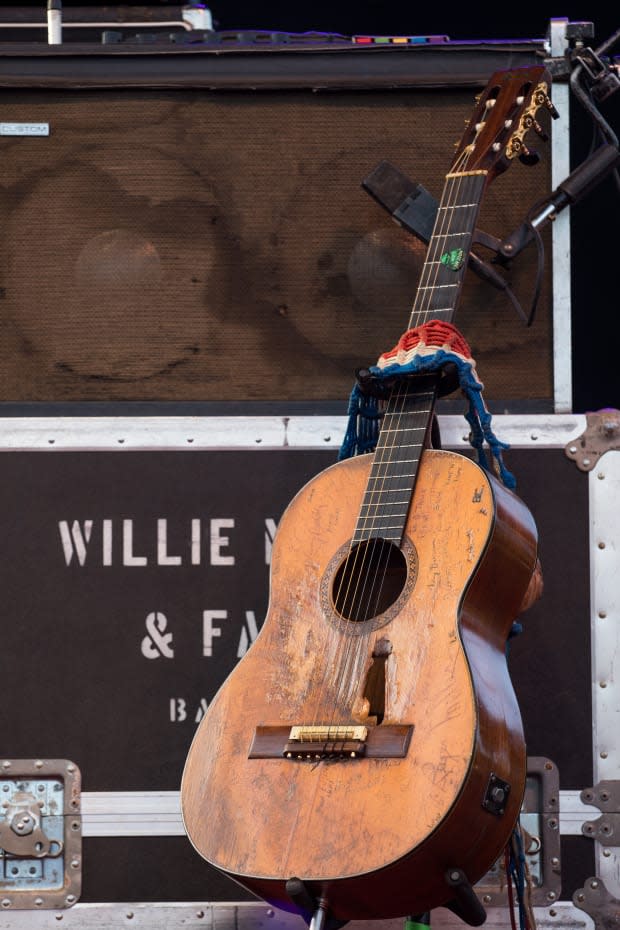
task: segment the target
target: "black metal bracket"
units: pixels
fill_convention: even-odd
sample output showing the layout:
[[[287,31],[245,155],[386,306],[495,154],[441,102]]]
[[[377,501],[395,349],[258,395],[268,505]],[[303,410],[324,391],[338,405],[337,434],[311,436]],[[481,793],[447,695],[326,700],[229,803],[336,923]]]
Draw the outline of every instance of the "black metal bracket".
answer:
[[[450,868],[445,874],[445,880],[453,891],[454,897],[444,906],[469,925],[474,927],[481,926],[486,920],[487,914],[465,874],[460,868]]]
[[[415,183],[389,162],[383,160],[361,183],[362,188],[382,207],[387,210],[397,223],[427,245],[431,237],[438,204],[431,194],[420,184]],[[524,323],[528,324],[531,318],[526,315],[507,282],[489,263],[484,261],[474,252],[470,251],[468,257],[468,266],[477,276],[505,294]],[[481,245],[495,253],[497,259],[514,257],[502,255],[502,244],[500,240],[476,228],[472,243]]]
[[[287,881],[285,886],[288,896],[300,912],[303,919],[313,930],[338,930],[345,925],[348,921],[334,918],[329,912],[327,900],[317,898],[305,883],[300,878],[292,877]]]

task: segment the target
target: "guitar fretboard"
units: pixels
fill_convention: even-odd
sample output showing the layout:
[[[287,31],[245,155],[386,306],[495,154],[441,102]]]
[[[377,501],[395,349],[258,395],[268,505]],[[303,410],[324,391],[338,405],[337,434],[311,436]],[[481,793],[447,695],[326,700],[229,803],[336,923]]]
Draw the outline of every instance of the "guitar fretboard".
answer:
[[[465,272],[469,253],[486,179],[486,171],[458,174],[449,174],[446,178],[444,189],[422,271],[409,323],[409,329],[433,318],[451,322],[455,314]]]
[[[402,539],[421,458],[433,414],[438,374],[434,386],[424,379],[424,390],[419,391],[413,379],[396,387],[387,401],[373,463],[358,519],[353,542],[357,543],[375,537],[380,537],[398,544]],[[486,171],[448,174],[430,241],[408,327],[408,329],[437,318],[451,323],[456,310],[486,179]]]
[[[420,393],[412,391],[404,384],[397,397],[393,393],[383,417],[382,426],[361,508],[353,541],[355,543],[375,537],[379,537],[397,543],[401,540],[410,504],[417,471],[432,413],[435,396],[433,389]]]

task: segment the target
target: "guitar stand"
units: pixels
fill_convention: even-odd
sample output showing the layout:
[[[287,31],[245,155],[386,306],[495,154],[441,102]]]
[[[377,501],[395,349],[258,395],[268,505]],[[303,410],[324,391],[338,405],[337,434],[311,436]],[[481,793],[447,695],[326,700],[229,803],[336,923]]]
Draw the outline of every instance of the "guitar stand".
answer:
[[[475,927],[480,926],[485,922],[487,915],[485,910],[475,893],[472,886],[463,871],[458,868],[450,868],[445,874],[446,883],[454,890],[454,899],[443,905],[467,924]]]
[[[311,930],[338,930],[349,921],[336,919],[329,914],[328,904],[325,898],[316,898],[304,882],[297,878],[291,878],[286,883],[286,892],[295,905],[300,909],[303,918]]]
[[[334,918],[329,914],[328,901],[324,898],[316,898],[304,882],[297,878],[291,878],[286,883],[286,891],[291,900],[301,912],[310,930],[338,930],[348,922]],[[445,882],[453,889],[454,897],[444,905],[448,909],[469,926],[478,927],[486,921],[487,913],[475,893],[471,884],[462,870],[458,868],[451,868],[445,872]],[[428,916],[424,915],[419,918],[409,918],[409,921],[420,925],[429,923]]]

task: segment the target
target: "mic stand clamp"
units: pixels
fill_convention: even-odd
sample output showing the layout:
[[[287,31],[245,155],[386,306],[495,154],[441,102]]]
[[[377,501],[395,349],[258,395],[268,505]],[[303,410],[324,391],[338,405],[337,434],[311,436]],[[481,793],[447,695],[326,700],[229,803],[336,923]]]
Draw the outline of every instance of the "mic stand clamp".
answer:
[[[360,185],[382,207],[388,211],[396,222],[427,245],[430,240],[438,207],[437,201],[423,186],[412,181],[389,162],[383,160]],[[520,318],[527,324],[531,318],[526,315],[505,279],[487,262],[470,250],[468,258],[469,267],[482,279],[507,295]],[[501,254],[501,243],[499,239],[476,228],[473,237],[473,243],[481,245],[495,253],[498,258]]]

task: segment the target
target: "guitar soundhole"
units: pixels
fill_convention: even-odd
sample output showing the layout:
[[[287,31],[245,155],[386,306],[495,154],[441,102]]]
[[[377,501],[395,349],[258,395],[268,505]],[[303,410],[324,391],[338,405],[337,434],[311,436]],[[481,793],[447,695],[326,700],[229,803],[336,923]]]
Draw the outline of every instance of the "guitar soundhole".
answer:
[[[408,570],[407,559],[399,547],[381,538],[375,538],[355,545],[335,572],[332,589],[332,599],[335,612],[344,620],[356,623],[364,622],[385,614],[396,602],[404,590],[407,582]]]

